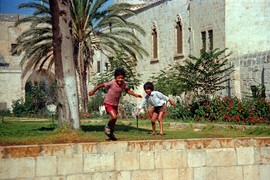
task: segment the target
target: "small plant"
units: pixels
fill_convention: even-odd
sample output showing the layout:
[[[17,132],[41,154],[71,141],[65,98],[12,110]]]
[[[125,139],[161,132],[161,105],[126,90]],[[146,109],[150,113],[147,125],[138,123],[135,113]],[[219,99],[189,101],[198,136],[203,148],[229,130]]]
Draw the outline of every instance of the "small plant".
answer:
[[[252,94],[252,97],[256,99],[257,98],[265,98],[266,97],[265,90],[265,86],[264,85],[261,87],[253,85],[251,86],[250,86]]]
[[[22,99],[17,99],[19,100],[14,100],[12,103],[12,111],[14,115],[14,116],[19,117],[23,116],[25,111],[25,108],[24,103]]]

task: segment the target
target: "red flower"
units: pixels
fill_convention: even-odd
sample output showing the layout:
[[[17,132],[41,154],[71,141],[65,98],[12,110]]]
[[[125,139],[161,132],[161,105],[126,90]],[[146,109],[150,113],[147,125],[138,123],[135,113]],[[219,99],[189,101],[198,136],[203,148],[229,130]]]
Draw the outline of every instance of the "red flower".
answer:
[[[229,102],[228,106],[231,107],[233,103],[233,101],[229,101]]]
[[[82,118],[86,118],[91,117],[91,114],[87,113],[83,113],[82,116]]]

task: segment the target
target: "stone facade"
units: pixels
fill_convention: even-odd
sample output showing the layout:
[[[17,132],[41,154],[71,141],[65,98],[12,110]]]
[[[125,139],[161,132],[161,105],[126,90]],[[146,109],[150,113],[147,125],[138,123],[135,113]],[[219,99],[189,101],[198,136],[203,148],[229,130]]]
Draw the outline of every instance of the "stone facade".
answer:
[[[229,0],[224,1],[216,0],[170,0],[156,1],[140,1],[139,4],[147,4],[142,7],[138,5],[138,15],[129,18],[129,20],[142,25],[147,34],[146,37],[141,37],[142,44],[150,54],[150,58],[141,59],[137,68],[138,71],[143,74],[143,82],[147,81],[152,75],[174,63],[179,62],[187,58],[189,54],[198,56],[202,47],[202,32],[206,32],[206,48],[208,48],[209,42],[209,32],[212,32],[213,44],[213,49],[218,48],[222,49],[226,48],[233,53],[230,57],[231,63],[235,65],[234,73],[231,76],[230,88],[220,92],[220,95],[230,95],[242,98],[248,91],[250,94],[250,85],[260,85],[261,81],[265,83],[267,94],[269,99],[270,86],[268,78],[266,78],[270,71],[269,67],[269,63],[266,59],[263,63],[260,56],[263,56],[268,59],[270,46],[269,40],[270,33],[269,29],[270,3],[268,0],[256,0],[252,1],[242,0],[237,1]],[[183,56],[180,58],[175,58],[175,21],[179,15],[183,30]],[[151,29],[154,23],[157,28],[158,40],[158,62],[151,63],[153,49],[151,49],[152,45]],[[253,66],[247,67],[251,59],[260,68]],[[263,69],[265,77],[263,81],[258,74],[262,74]],[[240,65],[235,59],[241,59]],[[254,78],[250,78],[250,74],[254,74]],[[117,0],[117,2],[126,2],[123,0]]]
[[[103,179],[118,180],[201,180],[236,180],[241,179],[264,180],[269,179],[270,173],[270,138],[235,138],[237,139],[226,138],[208,139],[170,140],[134,141],[101,142],[70,144],[60,144],[21,146],[0,146],[0,179],[27,180],[25,179],[46,180],[52,179],[71,180],[86,180],[90,179],[95,180]]]
[[[18,18],[21,18],[25,16],[0,14],[0,45],[1,43],[0,50],[0,64],[1,62],[0,71],[0,109],[11,109],[12,101],[17,99],[24,98],[24,86],[22,82],[21,73],[21,68],[19,64],[21,57],[16,55],[12,55],[12,44],[16,44],[16,38],[25,30],[24,27],[14,27],[14,24]]]

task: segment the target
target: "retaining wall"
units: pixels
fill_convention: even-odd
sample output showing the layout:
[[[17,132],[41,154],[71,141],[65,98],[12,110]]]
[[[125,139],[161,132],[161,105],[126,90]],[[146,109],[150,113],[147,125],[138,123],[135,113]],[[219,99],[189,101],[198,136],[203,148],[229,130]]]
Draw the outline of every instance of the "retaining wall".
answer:
[[[170,140],[138,141],[127,141],[68,144],[37,145],[25,146],[0,146],[0,179],[18,179],[22,180],[26,179],[45,180],[86,180],[93,179],[101,180],[105,179],[120,180],[201,180],[207,179],[212,180],[265,180],[270,178],[270,138],[240,138],[234,139],[228,138],[214,139],[210,138],[208,139]]]

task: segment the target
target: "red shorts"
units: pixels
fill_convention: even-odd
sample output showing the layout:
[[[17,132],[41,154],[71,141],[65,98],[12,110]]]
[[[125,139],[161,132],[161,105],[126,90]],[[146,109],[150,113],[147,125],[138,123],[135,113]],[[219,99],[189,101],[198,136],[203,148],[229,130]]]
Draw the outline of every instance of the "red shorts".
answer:
[[[107,113],[108,113],[113,110],[117,112],[118,112],[118,106],[113,106],[106,103],[104,103],[105,109]]]

